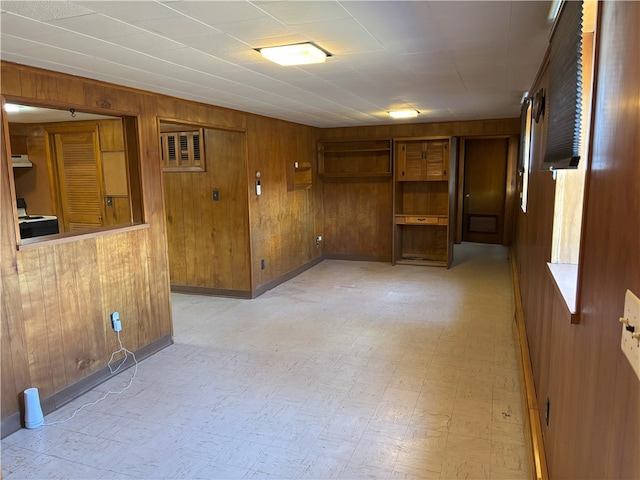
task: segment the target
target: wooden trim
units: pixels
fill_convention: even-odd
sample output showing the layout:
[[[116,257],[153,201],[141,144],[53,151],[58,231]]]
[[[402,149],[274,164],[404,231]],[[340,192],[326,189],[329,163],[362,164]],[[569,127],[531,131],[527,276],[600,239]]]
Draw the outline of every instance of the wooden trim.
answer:
[[[320,256],[301,266],[287,273],[268,282],[253,290],[250,298],[256,298],[268,291],[289,280],[297,276],[307,270],[315,266],[323,261],[325,257]]]
[[[517,206],[517,201],[519,197],[517,194],[517,177],[518,179],[517,169],[519,146],[519,136],[513,135],[508,137],[508,147],[506,171],[506,181],[505,202],[503,224],[503,245],[508,246],[512,245],[514,241],[515,229],[515,213]]]
[[[42,247],[91,239],[113,234],[125,233],[149,228],[150,224],[144,223],[145,224],[124,225],[117,225],[110,227],[102,227],[98,230],[89,232],[84,234],[79,234],[75,232],[68,232],[56,235],[52,235],[44,237],[36,237],[29,239],[23,239],[17,247],[17,250],[27,250]]]
[[[44,414],[46,415],[58,409],[92,389],[113,377],[111,370],[107,366],[82,379],[70,386],[44,399],[41,399],[41,406]],[[165,335],[157,340],[141,348],[134,352],[138,363],[174,343],[171,335]],[[1,424],[1,432],[2,438],[22,428],[22,416],[21,412],[17,412],[2,419]],[[119,372],[119,374],[134,365],[133,358],[129,356]]]
[[[251,291],[218,288],[182,285],[171,284],[171,291],[175,293],[179,293],[201,295],[216,296],[234,298],[239,298],[250,299],[251,297]]]
[[[515,309],[513,331],[518,360],[522,395],[523,399],[523,417],[525,424],[525,438],[530,469],[529,475],[536,480],[545,480],[549,479],[536,394],[530,355],[524,319],[524,313],[520,291],[519,276],[516,263],[515,252],[511,247],[509,255],[513,282]]]
[[[375,256],[361,255],[339,254],[324,254],[324,259],[340,260],[353,261],[360,261],[383,262],[389,262],[392,260],[387,257]]]
[[[591,168],[593,160],[593,154],[596,137],[595,135],[598,117],[603,112],[598,112],[596,108],[598,97],[598,84],[600,60],[600,50],[602,19],[602,6],[597,6],[596,19],[596,26],[593,35],[593,45],[591,101],[589,107],[591,114],[589,129],[588,150],[585,161],[587,161],[584,183],[583,202],[579,247],[575,304],[577,314],[577,318],[572,317],[572,323],[579,324],[581,319],[580,315],[582,304],[583,267],[585,262],[584,253],[584,247],[587,236],[588,210],[592,172]]]

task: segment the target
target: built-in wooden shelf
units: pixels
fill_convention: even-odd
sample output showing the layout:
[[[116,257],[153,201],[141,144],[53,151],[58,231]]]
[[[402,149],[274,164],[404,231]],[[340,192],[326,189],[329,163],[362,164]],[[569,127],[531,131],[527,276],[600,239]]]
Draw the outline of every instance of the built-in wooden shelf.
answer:
[[[287,186],[289,191],[310,189],[312,186],[312,166],[310,162],[293,162],[287,172]]]
[[[421,138],[402,138],[394,139],[394,158],[395,162],[393,240],[392,263],[449,267],[452,261],[454,224],[451,220],[455,188],[454,179],[450,173],[455,166],[455,158],[457,151],[456,138],[444,137],[423,137]]]
[[[383,177],[392,175],[391,139],[375,140],[364,140],[322,141],[318,143],[318,174],[324,177],[344,178],[351,177]]]

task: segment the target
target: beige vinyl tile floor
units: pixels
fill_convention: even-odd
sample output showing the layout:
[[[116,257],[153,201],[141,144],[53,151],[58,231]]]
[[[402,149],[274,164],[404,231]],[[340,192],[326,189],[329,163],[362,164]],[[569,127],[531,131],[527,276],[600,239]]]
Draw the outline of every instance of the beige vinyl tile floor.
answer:
[[[5,480],[27,478],[101,479],[142,478],[191,479],[238,478],[277,479],[295,478],[318,479],[527,479],[527,467],[517,363],[511,328],[514,306],[507,249],[500,246],[465,244],[455,247],[455,263],[452,269],[327,260],[256,299],[248,300],[172,294],[176,343],[142,362],[129,390],[84,409],[67,422],[32,430],[23,429],[2,440],[2,475]],[[78,407],[126,384],[132,373],[131,368],[44,418],[48,424],[69,417]],[[123,342],[126,348],[126,322],[124,318]]]

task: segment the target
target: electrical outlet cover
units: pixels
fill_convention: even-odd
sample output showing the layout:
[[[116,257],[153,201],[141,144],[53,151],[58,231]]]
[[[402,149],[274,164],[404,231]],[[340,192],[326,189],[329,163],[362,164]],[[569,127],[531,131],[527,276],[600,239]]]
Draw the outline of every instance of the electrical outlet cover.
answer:
[[[628,322],[628,326],[633,327],[634,332],[630,332],[625,324],[622,325],[622,333],[621,348],[639,379],[640,379],[640,340],[633,338],[632,333],[640,333],[640,299],[629,290],[627,290],[625,296],[625,303],[623,316]]]

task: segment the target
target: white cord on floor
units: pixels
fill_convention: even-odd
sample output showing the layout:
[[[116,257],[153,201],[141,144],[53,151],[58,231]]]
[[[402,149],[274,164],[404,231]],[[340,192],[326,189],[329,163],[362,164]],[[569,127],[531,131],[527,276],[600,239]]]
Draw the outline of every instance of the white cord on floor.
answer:
[[[115,395],[120,394],[127,390],[131,386],[133,381],[137,374],[138,368],[138,363],[134,353],[123,347],[120,337],[120,331],[116,332],[118,341],[120,348],[119,350],[113,352],[107,365],[112,375],[118,372],[125,363],[129,355],[133,358],[134,364],[134,372],[127,385],[119,391],[109,391],[100,398],[92,402],[85,404],[80,407],[69,417],[67,419],[49,423],[44,423],[43,426],[49,426],[64,423],[75,417],[75,415],[86,407],[94,405],[105,399],[110,395]],[[111,366],[114,362],[114,357],[118,354],[124,352],[125,355],[115,369]]]

